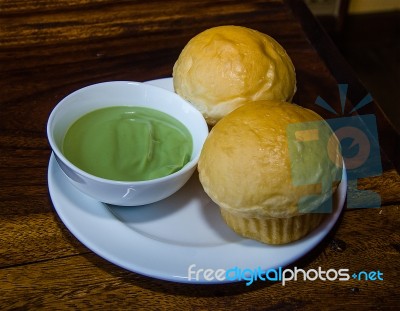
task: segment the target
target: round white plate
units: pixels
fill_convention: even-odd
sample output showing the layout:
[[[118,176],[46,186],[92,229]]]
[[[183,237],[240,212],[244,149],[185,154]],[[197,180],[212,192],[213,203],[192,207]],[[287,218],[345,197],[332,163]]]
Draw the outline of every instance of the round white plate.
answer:
[[[48,177],[49,192],[55,209],[62,221],[75,237],[95,253],[107,260],[125,269],[148,276],[160,279],[185,283],[204,283],[208,284],[230,282],[226,280],[207,280],[202,273],[188,277],[188,270],[191,265],[194,272],[203,269],[226,270],[236,267],[243,269],[265,269],[285,267],[310,251],[327,235],[336,222],[343,208],[347,185],[345,170],[343,170],[343,179],[336,194],[334,210],[320,226],[302,240],[282,246],[270,246],[237,236],[223,221],[218,208],[204,192],[195,173],[186,185],[178,192],[165,200],[149,205],[137,207],[128,207],[112,206],[96,201],[82,193],[72,186],[52,155],[49,162]],[[172,78],[168,78],[147,82],[168,89],[172,90]]]

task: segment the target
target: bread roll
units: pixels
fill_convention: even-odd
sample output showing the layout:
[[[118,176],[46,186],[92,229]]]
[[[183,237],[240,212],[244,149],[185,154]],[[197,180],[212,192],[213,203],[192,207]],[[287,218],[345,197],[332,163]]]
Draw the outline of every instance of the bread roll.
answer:
[[[332,194],[336,189],[341,178],[342,164],[339,142],[329,126],[319,115],[312,111],[290,103],[259,101],[246,104],[226,116],[213,127],[203,147],[198,164],[200,181],[205,191],[216,204],[220,206],[222,215],[229,226],[239,234],[270,244],[283,244],[299,239],[316,227],[322,221],[325,211],[318,210],[323,203],[332,198]]]
[[[173,81],[175,92],[190,102],[202,112],[208,124],[213,125],[224,116],[238,107],[249,101],[264,100],[291,101],[296,89],[295,69],[290,58],[282,46],[271,37],[255,30],[238,26],[219,26],[204,31],[191,39],[183,49],[173,68]]]

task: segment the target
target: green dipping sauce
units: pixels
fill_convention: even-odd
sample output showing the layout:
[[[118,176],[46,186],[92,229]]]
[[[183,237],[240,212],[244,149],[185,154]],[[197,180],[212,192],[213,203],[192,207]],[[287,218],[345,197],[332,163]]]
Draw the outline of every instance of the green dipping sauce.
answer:
[[[79,168],[93,175],[106,179],[122,181],[140,181],[149,180],[169,175],[179,170],[190,161],[193,146],[192,137],[187,128],[179,121],[173,117],[160,111],[144,107],[116,106],[99,109],[91,112],[80,118],[71,125],[65,136],[63,144],[63,153],[67,159]]]

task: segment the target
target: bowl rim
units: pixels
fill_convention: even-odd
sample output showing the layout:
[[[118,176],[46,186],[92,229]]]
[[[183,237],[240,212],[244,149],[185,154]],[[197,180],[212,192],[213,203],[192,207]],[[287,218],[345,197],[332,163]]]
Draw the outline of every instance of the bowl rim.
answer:
[[[115,180],[99,177],[89,173],[81,169],[68,160],[61,151],[55,142],[51,128],[56,115],[58,111],[65,101],[69,98],[90,88],[97,87],[102,85],[119,84],[134,85],[151,89],[155,89],[159,92],[175,96],[179,100],[189,109],[204,122],[199,122],[205,135],[202,145],[204,144],[209,132],[207,124],[201,112],[188,102],[176,93],[157,86],[150,85],[142,82],[134,81],[117,80],[115,81],[108,81],[91,84],[78,89],[70,93],[57,102],[57,103],[53,108],[48,118],[46,128],[47,138],[53,153],[66,165],[75,172],[82,176],[97,182],[116,185],[125,185],[129,186],[136,185],[143,185],[160,183],[172,179],[189,171],[195,166],[197,165],[202,148],[202,146],[200,146],[199,150],[190,161],[185,164],[181,169],[171,174],[161,177],[153,179],[136,181],[127,181]],[[188,130],[191,134],[193,142],[194,143],[193,135],[189,128]],[[157,110],[155,107],[151,109]],[[170,116],[175,117],[170,114]]]

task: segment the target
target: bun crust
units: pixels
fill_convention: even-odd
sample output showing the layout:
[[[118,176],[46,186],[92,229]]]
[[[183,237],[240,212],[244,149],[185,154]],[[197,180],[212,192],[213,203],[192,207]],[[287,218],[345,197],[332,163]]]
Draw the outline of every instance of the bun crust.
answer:
[[[198,166],[200,181],[205,191],[224,211],[249,218],[287,218],[316,211],[319,206],[331,197],[340,180],[342,159],[339,143],[329,126],[319,115],[312,111],[290,103],[260,101],[246,104],[226,116],[213,127],[203,147]],[[307,197],[306,203],[300,210],[298,201]],[[291,136],[296,138],[290,143]],[[291,125],[294,130],[290,133]]]
[[[190,102],[202,112],[208,124],[213,125],[230,112],[249,101],[264,100],[291,101],[296,89],[296,82],[295,71],[292,61],[282,46],[271,37],[255,30],[238,26],[219,26],[204,31],[191,39],[182,51],[173,68],[173,80],[175,92]]]

